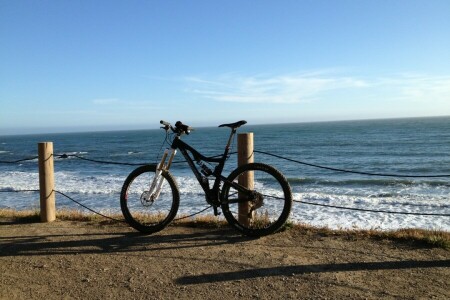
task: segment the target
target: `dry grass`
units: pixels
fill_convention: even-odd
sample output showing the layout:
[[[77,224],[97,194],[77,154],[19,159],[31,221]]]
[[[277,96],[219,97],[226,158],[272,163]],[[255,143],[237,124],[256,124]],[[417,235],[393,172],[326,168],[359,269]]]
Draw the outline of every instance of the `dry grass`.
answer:
[[[395,239],[400,240],[418,240],[423,242],[427,244],[439,247],[446,249],[450,249],[450,233],[442,231],[434,230],[410,229],[402,229],[391,232],[391,234]]]
[[[18,211],[10,209],[0,209],[0,219],[6,220],[7,221],[23,223],[39,222],[40,220],[40,214],[39,210],[28,210]]]
[[[213,228],[221,228],[227,226],[228,226],[228,224],[224,219],[220,219],[212,215],[199,215],[201,216],[197,216],[193,219],[194,218],[183,218],[186,216],[177,216],[176,219],[181,219],[175,221],[175,224],[179,225],[192,227]]]
[[[323,236],[344,236],[350,240],[355,240],[365,238],[380,240],[391,240],[401,242],[412,242],[434,247],[439,247],[445,249],[450,250],[450,232],[437,230],[416,229],[414,228],[384,231],[373,229],[366,230],[358,229],[330,229],[325,227],[321,228],[313,227],[306,224],[287,224],[287,225],[311,235],[317,234]]]
[[[40,214],[39,210],[22,210],[18,211],[10,209],[0,209],[0,219],[16,223],[21,223],[40,222]],[[96,222],[103,222],[109,219],[106,219],[101,216],[94,214],[87,214],[81,211],[77,210],[69,210],[61,209],[63,210],[58,210],[56,216],[57,220],[66,221],[73,221]],[[122,215],[109,216],[118,219],[123,219]],[[114,222],[113,220],[109,220],[110,222]]]
[[[450,232],[436,230],[414,229],[402,229],[390,231],[349,229],[343,229],[337,230],[326,228],[319,228],[304,224],[300,224],[287,222],[282,230],[297,230],[308,235],[331,236],[342,236],[350,240],[354,240],[366,238],[381,240],[390,240],[409,243],[417,243],[425,246],[438,247],[445,249],[450,250]],[[40,222],[39,210],[29,210],[19,211],[8,209],[0,209],[0,221],[4,221],[16,223],[23,223]],[[87,214],[77,210],[60,210],[57,214],[57,219],[63,221],[69,221],[92,222],[105,224],[116,222],[94,214]],[[226,221],[210,215],[198,216],[193,219],[189,218],[178,220],[173,224],[183,226],[196,227],[219,228],[228,226]],[[123,219],[122,215],[119,214],[115,215],[109,215],[110,217],[121,220]],[[177,216],[178,219],[184,216]]]

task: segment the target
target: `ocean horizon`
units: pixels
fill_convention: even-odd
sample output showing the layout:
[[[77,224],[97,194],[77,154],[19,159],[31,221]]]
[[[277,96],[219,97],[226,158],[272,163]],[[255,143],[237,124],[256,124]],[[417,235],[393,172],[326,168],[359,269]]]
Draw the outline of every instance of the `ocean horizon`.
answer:
[[[0,128],[0,137],[12,136],[35,135],[60,134],[93,133],[110,132],[133,131],[145,131],[159,128],[159,119],[158,121],[146,124],[134,125],[113,125],[93,126],[71,127],[60,127],[55,132],[55,127],[46,127],[38,128],[40,127],[26,128],[10,128],[3,133]],[[313,121],[285,122],[257,123],[248,123],[249,126],[297,125],[298,124],[334,123],[349,122],[383,121],[398,120],[429,119],[450,118],[450,115],[443,115],[441,116],[428,116],[406,117],[392,117],[380,118],[358,119],[319,120]],[[222,123],[218,122],[217,125],[213,124],[206,124],[202,123],[198,124],[194,121],[195,126],[192,126],[196,129],[209,128],[215,128]],[[226,123],[237,121],[233,119],[225,122]],[[170,120],[173,124],[179,120]],[[190,120],[180,120],[184,122]],[[185,122],[190,125],[192,123]]]

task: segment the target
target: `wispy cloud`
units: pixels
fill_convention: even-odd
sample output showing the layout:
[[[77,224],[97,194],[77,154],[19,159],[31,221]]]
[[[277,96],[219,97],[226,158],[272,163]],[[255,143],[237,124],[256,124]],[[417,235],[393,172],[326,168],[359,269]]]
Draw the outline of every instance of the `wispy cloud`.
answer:
[[[91,101],[94,105],[103,106],[102,109],[112,109],[139,110],[160,109],[164,109],[167,107],[159,104],[154,101],[150,100],[142,100],[138,101],[132,100],[127,100],[116,98],[98,98]]]
[[[258,103],[292,104],[310,102],[317,100],[333,97],[326,93],[332,91],[343,91],[348,90],[352,92],[358,89],[362,98],[382,95],[383,100],[388,100],[408,102],[448,103],[450,108],[450,76],[437,76],[418,74],[404,74],[379,77],[367,77],[363,79],[356,76],[344,76],[328,71],[272,76],[263,75],[253,76],[244,76],[237,74],[227,74],[210,78],[198,77],[186,77],[185,80],[189,86],[188,92],[197,94],[205,98],[223,102]]]
[[[92,100],[92,103],[96,105],[107,105],[116,104],[120,102],[121,101],[117,98],[99,98],[101,99],[96,99]]]
[[[405,74],[395,79],[387,79],[383,84],[397,86],[399,91],[398,99],[401,99],[413,102],[442,103],[447,103],[450,110],[450,76],[433,76],[417,74]]]
[[[305,74],[273,76],[243,76],[232,74],[223,75],[213,79],[207,79],[199,77],[187,77],[186,80],[191,86],[189,91],[200,95],[204,97],[218,101],[249,103],[284,103],[288,104],[293,103],[308,102],[314,100],[321,93],[326,91],[350,88],[360,88],[367,87],[368,83],[363,80],[350,77],[337,77],[325,76],[319,73],[303,73]]]

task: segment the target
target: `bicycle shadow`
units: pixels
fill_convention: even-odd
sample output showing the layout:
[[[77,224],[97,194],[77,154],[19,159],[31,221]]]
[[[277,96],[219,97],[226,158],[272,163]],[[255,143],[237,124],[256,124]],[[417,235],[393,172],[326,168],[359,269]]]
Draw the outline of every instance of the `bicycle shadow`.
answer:
[[[389,270],[411,269],[420,268],[446,268],[450,267],[450,260],[433,260],[429,261],[425,260],[420,261],[412,260],[405,260],[403,261],[362,262],[339,263],[331,264],[319,264],[287,266],[264,268],[249,269],[232,272],[224,272],[212,274],[197,275],[180,277],[175,282],[181,285],[188,285],[223,282],[258,278],[262,277],[283,276],[290,276],[317,273],[338,272],[366,271]]]
[[[158,233],[151,235],[145,235],[135,232],[124,231],[113,233],[93,233],[71,234],[53,234],[34,236],[0,237],[0,256],[58,255],[65,254],[87,254],[110,253],[128,253],[146,251],[155,251],[214,246],[250,241],[254,239],[236,234],[234,230],[227,228],[197,232],[166,234],[162,233]]]

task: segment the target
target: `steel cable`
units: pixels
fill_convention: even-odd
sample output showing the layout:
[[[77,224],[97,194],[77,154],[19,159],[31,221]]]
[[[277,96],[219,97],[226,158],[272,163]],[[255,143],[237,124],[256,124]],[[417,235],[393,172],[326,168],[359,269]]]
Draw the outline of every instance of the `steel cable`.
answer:
[[[396,177],[403,178],[401,177],[412,178],[439,178],[450,177],[450,174],[440,175],[413,175],[391,174],[375,173],[356,171],[342,169],[323,166],[309,163],[288,158],[278,155],[263,151],[255,150],[253,152],[267,155],[292,162],[317,168],[340,172],[351,173],[356,174],[373,176],[392,177]]]

